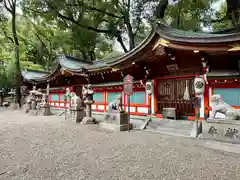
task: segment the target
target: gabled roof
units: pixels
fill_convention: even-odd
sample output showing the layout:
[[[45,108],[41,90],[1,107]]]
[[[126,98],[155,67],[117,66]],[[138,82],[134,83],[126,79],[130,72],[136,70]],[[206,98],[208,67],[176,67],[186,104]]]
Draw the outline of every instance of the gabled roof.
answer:
[[[50,72],[44,72],[29,70],[22,72],[22,75],[26,81],[44,82],[45,81],[50,80],[56,76],[61,73],[62,70],[74,74],[79,75],[83,75],[87,72],[93,73],[96,72],[106,71],[121,67],[123,70],[127,64],[131,65],[134,60],[134,62],[144,60],[143,55],[148,51],[152,51],[157,46],[174,48],[179,49],[191,50],[208,51],[225,51],[236,50],[235,44],[240,42],[240,32],[236,32],[224,31],[228,33],[221,32],[217,33],[192,32],[175,29],[159,24],[158,26],[153,26],[152,30],[148,37],[140,44],[135,48],[128,52],[120,56],[112,58],[108,58],[92,61],[74,57],[66,55],[58,55],[56,59],[57,63],[56,67]]]

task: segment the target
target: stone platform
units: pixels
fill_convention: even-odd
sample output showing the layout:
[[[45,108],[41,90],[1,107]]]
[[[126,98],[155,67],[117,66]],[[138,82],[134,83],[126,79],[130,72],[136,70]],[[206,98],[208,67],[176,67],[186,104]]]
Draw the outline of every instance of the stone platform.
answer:
[[[202,138],[212,140],[225,142],[237,144],[240,144],[240,121],[234,120],[216,119],[214,120],[208,120],[201,122],[203,123],[202,127],[203,129]]]
[[[129,117],[128,113],[124,112],[107,112],[104,117],[104,121],[99,123],[99,126],[102,128],[114,131],[126,131],[131,129],[131,125],[128,125]]]

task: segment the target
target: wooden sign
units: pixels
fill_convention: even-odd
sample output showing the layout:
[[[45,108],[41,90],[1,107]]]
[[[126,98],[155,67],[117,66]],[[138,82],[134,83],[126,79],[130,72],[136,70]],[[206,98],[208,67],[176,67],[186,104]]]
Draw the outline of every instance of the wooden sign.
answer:
[[[125,94],[129,96],[133,93],[133,77],[131,75],[127,75],[126,77],[125,75],[124,82],[124,94]]]

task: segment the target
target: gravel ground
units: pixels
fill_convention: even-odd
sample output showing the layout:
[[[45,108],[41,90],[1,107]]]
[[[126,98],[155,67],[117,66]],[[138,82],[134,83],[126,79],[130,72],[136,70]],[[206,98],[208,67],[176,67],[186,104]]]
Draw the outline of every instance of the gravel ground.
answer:
[[[212,180],[240,180],[240,156],[236,154],[206,148],[202,147],[203,141],[199,140],[168,136],[144,132],[112,132],[101,130],[95,125],[84,126],[55,116],[47,117],[35,117],[26,115],[17,111],[13,112],[0,110],[0,174],[7,171],[7,173],[0,175],[0,180],[20,180],[24,179],[35,180],[78,180],[82,179],[87,180],[133,180],[203,180],[207,179]]]

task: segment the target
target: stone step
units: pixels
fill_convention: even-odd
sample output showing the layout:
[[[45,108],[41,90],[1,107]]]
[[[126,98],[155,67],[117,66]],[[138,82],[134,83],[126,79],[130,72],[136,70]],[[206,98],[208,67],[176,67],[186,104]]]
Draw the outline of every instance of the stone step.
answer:
[[[172,128],[168,128],[160,127],[156,129],[149,127],[147,127],[146,131],[148,131],[162,134],[171,135],[183,137],[190,137],[191,130],[181,130]]]
[[[175,124],[188,125],[192,125],[193,121],[183,120],[176,120],[166,119],[152,118],[152,122],[160,124],[170,124],[168,123]]]
[[[163,127],[168,128],[181,129],[179,130],[184,129],[191,129],[193,125],[193,123],[189,124],[182,124],[181,122],[174,124],[176,123],[161,123],[152,121],[150,122],[149,122],[148,126],[152,127],[153,128]],[[159,121],[161,121],[160,119]]]

